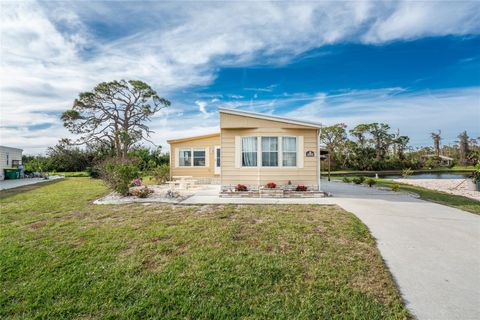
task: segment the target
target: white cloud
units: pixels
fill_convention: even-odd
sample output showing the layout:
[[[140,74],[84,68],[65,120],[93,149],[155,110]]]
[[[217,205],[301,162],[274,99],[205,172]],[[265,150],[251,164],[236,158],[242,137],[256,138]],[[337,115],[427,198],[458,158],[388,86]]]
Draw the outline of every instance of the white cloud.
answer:
[[[195,103],[198,107],[200,112],[203,114],[208,116],[209,114],[206,110],[207,103],[204,101],[197,100],[196,102],[195,100]]]
[[[372,25],[370,29],[361,39],[366,42],[381,43],[393,40],[407,40],[419,38],[425,36],[460,35],[464,34],[477,33],[480,31],[480,12],[478,2],[472,1],[405,1],[399,3],[387,14],[381,17]]]
[[[418,92],[411,92],[402,88],[389,88],[370,90],[355,90],[342,93],[329,95],[321,93],[313,97],[311,101],[288,113],[289,116],[309,120],[315,120],[326,125],[331,125],[337,123],[344,123],[351,127],[361,123],[383,122],[388,124],[394,129],[400,129],[402,133],[412,137],[411,144],[417,146],[430,144],[430,133],[438,129],[442,130],[445,143],[453,143],[460,131],[467,130],[472,137],[480,137],[480,87],[470,88],[449,89],[437,90],[426,90]]]
[[[444,3],[432,2],[378,2],[366,1],[344,2],[243,2],[215,3],[198,2],[180,3],[148,2],[142,6],[127,2],[27,2],[1,2],[0,19],[1,46],[0,53],[0,143],[24,147],[27,151],[36,152],[68,134],[63,128],[58,117],[61,111],[67,109],[80,91],[89,90],[98,82],[124,78],[134,78],[147,81],[168,98],[186,88],[207,86],[214,81],[219,68],[225,66],[247,66],[253,63],[288,63],[293,57],[323,45],[349,41],[371,43],[381,43],[386,41],[411,39],[426,36],[479,33],[479,3],[469,2]],[[154,124],[158,129],[185,130],[185,134],[213,130],[216,126],[214,117],[205,118],[208,113],[205,105],[177,104],[173,106],[180,112],[197,112],[197,117],[180,121],[174,127],[165,125],[165,119]],[[101,36],[92,21],[120,34]],[[264,101],[264,110],[274,110],[273,101]],[[170,113],[167,120],[171,122],[179,119],[179,113]],[[28,129],[33,125],[46,125],[48,130]],[[227,102],[233,106],[242,105],[241,97],[232,97],[239,102]],[[204,121],[198,125],[198,115]],[[258,104],[251,101],[251,108]],[[261,88],[272,91],[272,87]]]

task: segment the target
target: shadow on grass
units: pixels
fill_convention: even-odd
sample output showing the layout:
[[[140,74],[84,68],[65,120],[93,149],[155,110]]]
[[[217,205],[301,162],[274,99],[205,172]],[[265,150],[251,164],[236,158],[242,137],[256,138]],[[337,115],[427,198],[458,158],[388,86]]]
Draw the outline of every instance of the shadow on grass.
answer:
[[[56,183],[60,181],[64,181],[66,179],[55,179],[57,180],[52,180],[47,182],[43,182],[35,184],[27,185],[4,190],[0,190],[0,200],[2,200],[18,194],[30,191],[49,185]]]

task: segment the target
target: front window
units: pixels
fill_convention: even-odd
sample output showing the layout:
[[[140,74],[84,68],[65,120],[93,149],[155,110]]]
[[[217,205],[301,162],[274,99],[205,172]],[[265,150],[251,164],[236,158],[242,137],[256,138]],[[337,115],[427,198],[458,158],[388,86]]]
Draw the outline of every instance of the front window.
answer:
[[[191,155],[192,157],[191,150],[189,149],[182,149],[181,151],[180,149],[179,160],[179,166],[191,166],[192,164]]]
[[[216,148],[216,167],[220,167],[221,165],[221,151],[220,151],[221,149],[220,148]]]
[[[262,137],[262,166],[267,167],[274,167],[278,166],[278,137]]]
[[[193,162],[194,166],[205,166],[205,149],[194,149],[193,154],[193,158],[194,158]]]
[[[257,137],[243,137],[242,140],[242,166],[247,167],[253,167],[257,166]]]
[[[296,165],[297,151],[296,138],[294,137],[283,137],[282,142],[282,153],[283,158],[282,165],[288,167],[295,167]]]

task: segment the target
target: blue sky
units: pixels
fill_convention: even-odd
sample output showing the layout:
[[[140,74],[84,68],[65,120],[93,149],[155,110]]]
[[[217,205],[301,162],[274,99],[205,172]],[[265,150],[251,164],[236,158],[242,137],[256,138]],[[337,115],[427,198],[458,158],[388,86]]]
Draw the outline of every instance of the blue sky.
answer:
[[[409,136],[413,146],[430,145],[430,132],[442,129],[445,144],[453,143],[460,132],[466,129],[471,137],[480,137],[480,5],[476,2],[409,2],[405,1],[311,2],[155,2],[103,1],[89,2],[16,1],[1,3],[1,34],[0,89],[1,95],[0,144],[23,147],[27,153],[40,153],[63,137],[70,136],[59,120],[59,114],[71,105],[78,92],[92,89],[96,83],[117,79],[139,79],[148,82],[162,95],[172,101],[172,107],[156,116],[150,125],[155,131],[153,140],[164,147],[167,139],[218,131],[218,107],[229,107],[319,121],[327,125],[342,122],[351,126],[367,122],[385,122]]]

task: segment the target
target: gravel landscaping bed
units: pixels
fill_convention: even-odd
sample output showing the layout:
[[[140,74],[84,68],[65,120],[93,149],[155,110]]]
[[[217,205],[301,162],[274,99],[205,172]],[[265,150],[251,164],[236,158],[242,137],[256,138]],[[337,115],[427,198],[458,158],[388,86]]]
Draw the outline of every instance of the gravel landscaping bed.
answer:
[[[450,194],[457,195],[467,197],[475,200],[480,201],[480,191],[475,191],[475,187],[472,181],[468,179],[396,179],[395,181],[402,183],[418,186],[430,189],[445,192]]]
[[[204,187],[200,185],[187,190],[174,190],[175,196],[169,195],[168,192],[170,189],[170,187],[166,185],[150,185],[147,187],[153,190],[152,194],[145,198],[141,198],[133,196],[122,196],[115,192],[113,192],[102,198],[94,201],[94,204],[117,204],[140,203],[179,203],[193,195]]]

